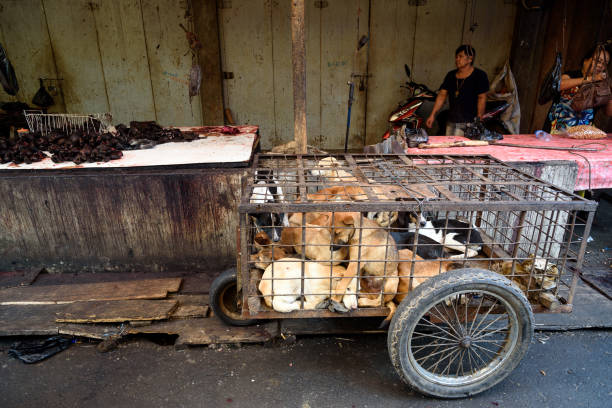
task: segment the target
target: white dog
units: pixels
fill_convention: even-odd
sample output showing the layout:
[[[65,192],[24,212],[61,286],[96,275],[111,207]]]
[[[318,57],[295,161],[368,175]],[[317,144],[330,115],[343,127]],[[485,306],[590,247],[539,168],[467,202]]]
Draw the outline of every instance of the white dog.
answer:
[[[294,258],[283,258],[269,265],[265,270],[259,285],[259,290],[264,296],[264,301],[268,307],[272,307],[276,311],[286,313],[300,309],[302,291],[302,261]],[[304,274],[303,289],[304,301],[303,310],[312,310],[323,307],[325,300],[335,294],[334,289],[341,276],[345,273],[346,269],[341,266],[330,267],[330,263],[307,261],[304,264]],[[357,280],[353,279],[343,299],[344,306],[349,310],[357,308]]]

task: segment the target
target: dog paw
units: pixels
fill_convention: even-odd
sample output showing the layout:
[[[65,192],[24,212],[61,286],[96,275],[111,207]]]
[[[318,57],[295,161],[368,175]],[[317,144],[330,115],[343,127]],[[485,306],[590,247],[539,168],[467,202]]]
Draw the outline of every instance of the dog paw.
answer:
[[[315,307],[315,309],[326,309],[330,307],[330,299],[328,298],[329,299],[325,299],[318,303]]]
[[[328,309],[333,312],[340,313],[346,313],[350,310],[347,308],[342,304],[334,300],[331,300],[330,305],[329,303]]]

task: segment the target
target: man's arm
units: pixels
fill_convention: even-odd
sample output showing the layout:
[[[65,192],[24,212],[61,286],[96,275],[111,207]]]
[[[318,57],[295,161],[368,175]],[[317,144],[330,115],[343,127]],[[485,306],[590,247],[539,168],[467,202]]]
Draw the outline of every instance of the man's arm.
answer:
[[[447,97],[448,93],[446,89],[440,89],[438,93],[431,113],[427,119],[426,122],[426,127],[431,128],[436,115],[443,105]]]
[[[477,114],[478,118],[482,118],[485,112],[486,100],[487,93],[482,93],[478,95],[477,106]]]

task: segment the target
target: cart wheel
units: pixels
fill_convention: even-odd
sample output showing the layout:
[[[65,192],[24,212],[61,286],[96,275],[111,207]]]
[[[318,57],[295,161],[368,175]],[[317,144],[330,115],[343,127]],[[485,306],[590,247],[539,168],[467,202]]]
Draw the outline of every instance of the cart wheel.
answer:
[[[391,322],[387,343],[392,363],[402,380],[418,391],[431,396],[446,398],[458,398],[473,395],[488,389],[502,380],[516,367],[527,351],[533,335],[533,314],[526,298],[520,289],[509,280],[499,274],[481,269],[468,268],[450,271],[429,279],[418,287],[401,302]]]
[[[213,282],[210,288],[210,305],[215,315],[228,324],[236,326],[246,326],[258,323],[256,319],[241,319],[241,311],[238,303],[237,290],[237,285],[236,268],[231,268],[220,274]]]

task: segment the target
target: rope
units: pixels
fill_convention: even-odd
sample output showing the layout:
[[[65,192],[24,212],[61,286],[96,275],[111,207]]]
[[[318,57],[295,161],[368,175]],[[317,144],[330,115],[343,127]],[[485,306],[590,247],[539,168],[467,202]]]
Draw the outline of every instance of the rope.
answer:
[[[577,153],[573,151],[567,151],[571,154],[576,155],[584,159],[587,164],[588,170],[588,190],[591,190],[592,181],[591,170],[591,164],[588,158],[585,156],[579,153]],[[597,142],[588,142],[590,143],[585,143],[577,145],[573,145],[572,148],[579,148],[590,145],[596,145],[601,146],[601,149],[597,150],[598,153],[607,149],[607,147],[605,144]]]

